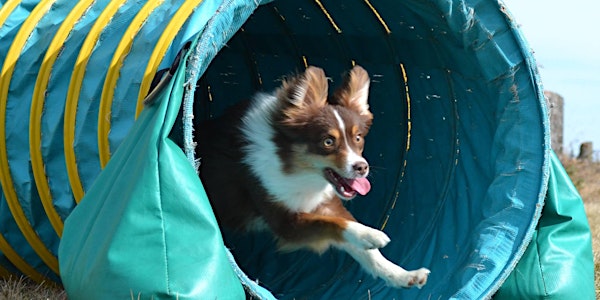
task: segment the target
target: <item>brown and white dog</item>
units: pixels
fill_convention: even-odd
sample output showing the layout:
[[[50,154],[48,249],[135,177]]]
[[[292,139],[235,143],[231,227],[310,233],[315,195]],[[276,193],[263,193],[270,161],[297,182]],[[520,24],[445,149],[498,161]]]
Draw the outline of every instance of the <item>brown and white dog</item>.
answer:
[[[320,253],[332,246],[348,253],[369,273],[384,280],[389,285],[395,287],[422,287],[426,282],[430,271],[424,268],[408,271],[386,259],[378,249],[384,247],[391,240],[384,232],[361,224],[345,209],[341,200],[350,200],[358,194],[366,194],[371,189],[368,179],[369,165],[362,155],[364,142],[373,118],[367,101],[370,81],[368,74],[362,67],[356,66],[351,70],[344,83],[332,96],[328,96],[328,81],[322,69],[310,66],[304,73],[288,79],[271,94],[258,94],[248,103],[240,104],[220,118],[206,122],[197,128],[198,138],[197,153],[201,159],[200,175],[220,225],[239,230],[263,229],[271,231],[277,239],[281,249],[290,250],[308,248]]]

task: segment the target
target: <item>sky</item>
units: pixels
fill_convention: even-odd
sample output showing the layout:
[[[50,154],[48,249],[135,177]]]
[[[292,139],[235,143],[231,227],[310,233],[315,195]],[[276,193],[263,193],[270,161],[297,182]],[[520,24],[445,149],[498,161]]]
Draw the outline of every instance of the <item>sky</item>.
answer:
[[[556,92],[564,97],[564,135],[563,148],[565,153],[577,155],[579,151],[579,146],[582,142],[589,141],[593,142],[597,158],[600,150],[600,4],[600,0],[502,0],[513,16],[520,28],[527,42],[534,52],[534,57],[537,62],[544,90]]]

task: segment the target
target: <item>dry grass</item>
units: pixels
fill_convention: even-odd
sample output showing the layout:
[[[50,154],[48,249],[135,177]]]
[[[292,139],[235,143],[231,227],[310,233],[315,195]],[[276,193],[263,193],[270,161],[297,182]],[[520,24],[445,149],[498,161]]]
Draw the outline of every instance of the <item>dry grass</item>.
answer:
[[[583,199],[584,205],[590,226],[592,237],[592,243],[594,254],[596,295],[600,295],[600,162],[583,162],[571,159],[561,159],[564,166],[573,182],[577,188]]]
[[[63,290],[32,282],[31,280],[22,277],[20,278],[8,278],[10,279],[0,281],[0,300],[12,300],[16,299],[29,300],[66,300],[67,298],[66,294]]]
[[[586,212],[590,225],[593,238],[593,242],[595,269],[595,283],[597,295],[600,295],[600,163],[586,163],[563,157],[562,162],[569,175],[583,198]],[[66,300],[67,298],[64,291],[40,285],[23,278],[12,278],[14,279],[0,281],[0,300],[9,299],[42,300]]]

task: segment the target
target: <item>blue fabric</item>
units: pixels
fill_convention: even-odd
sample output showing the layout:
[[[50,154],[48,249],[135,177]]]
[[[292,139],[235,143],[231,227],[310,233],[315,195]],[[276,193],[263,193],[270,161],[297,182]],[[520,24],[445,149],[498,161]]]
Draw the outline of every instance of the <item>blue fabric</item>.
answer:
[[[536,227],[532,239],[523,256],[500,289],[494,296],[494,300],[511,299],[596,299],[596,293],[594,275],[595,271],[594,256],[592,248],[592,238],[582,199],[555,153],[551,153],[551,164],[547,195],[541,218]]]
[[[335,87],[340,74],[349,69],[353,61],[367,69],[372,77],[370,105],[375,116],[373,127],[367,138],[365,154],[373,168],[373,189],[365,198],[352,200],[347,206],[361,222],[376,227],[383,227],[393,241],[381,251],[392,260],[407,268],[429,267],[432,271],[428,284],[422,289],[396,290],[385,287],[381,281],[370,277],[347,255],[333,250],[319,256],[306,252],[278,253],[269,235],[240,236],[230,233],[224,236],[243,269],[273,291],[276,296],[286,299],[298,297],[333,298],[433,298],[477,299],[491,296],[510,272],[527,245],[539,217],[547,186],[549,142],[546,109],[534,63],[518,32],[496,2],[488,1],[449,2],[445,1],[409,1],[405,2],[379,2],[373,4],[392,34],[386,35],[383,24],[367,8],[330,3],[324,5],[330,20],[319,6],[296,3],[276,2],[260,7],[215,59],[200,81],[197,92],[196,118],[216,117],[233,102],[245,99],[256,90],[268,91],[280,85],[279,78],[293,70],[302,70],[305,63],[323,67]],[[400,63],[407,72],[410,100],[406,97]],[[363,14],[369,18],[355,18]]]
[[[76,115],[74,148],[76,156],[86,158],[77,160],[78,170],[84,190],[89,189],[101,170],[99,156],[97,131],[98,123],[98,113],[104,80],[108,70],[110,60],[119,43],[123,39],[123,35],[129,24],[135,16],[136,12],[140,10],[144,3],[136,1],[126,1],[119,9],[111,21],[102,31],[99,38],[100,44],[96,46],[90,55],[82,82],[82,88],[79,95]],[[102,12],[108,3],[104,2],[96,2],[88,12],[95,21]],[[131,112],[136,100],[129,100],[127,110]],[[122,118],[132,119],[131,115],[122,115]],[[116,126],[114,131],[120,131]],[[66,96],[66,91],[61,92]],[[116,121],[113,115],[112,121]],[[133,121],[129,121],[130,126]],[[127,76],[125,73],[120,75]]]
[[[121,146],[79,205],[75,208],[65,224],[65,229],[59,252],[62,279],[69,299],[124,299],[130,297],[141,299],[239,299],[244,297],[242,286],[229,264],[218,226],[198,177],[179,147],[168,138],[181,104],[187,56],[183,56],[150,97],[155,102],[145,109]],[[136,178],[135,183],[129,182],[132,177]]]
[[[44,213],[29,166],[28,136],[20,133],[28,131],[28,122],[12,122],[28,118],[30,105],[15,105],[29,102],[20,98],[30,98],[37,75],[41,60],[60,23],[56,21],[64,18],[76,3],[58,0],[42,18],[17,63],[9,92],[7,123],[7,140],[10,165],[15,170],[13,176],[20,203],[34,228],[49,246],[51,252],[56,253],[59,242]],[[52,68],[42,115],[42,153],[55,208],[59,216],[64,220],[76,206],[68,185],[69,179],[66,171],[63,150],[63,134],[65,102],[60,100],[66,97],[68,90],[74,63],[89,30],[106,7],[109,1],[95,1],[77,22]],[[85,190],[89,189],[101,170],[98,157],[97,129],[99,101],[109,60],[121,39],[128,39],[123,34],[144,3],[136,1],[126,1],[103,29],[88,62],[77,106],[74,148],[78,159],[78,171]],[[133,125],[133,118],[139,85],[145,66],[140,63],[148,60],[153,46],[183,1],[174,0],[158,6],[133,38],[133,44],[123,61],[112,107],[110,139],[111,152],[115,151]],[[196,54],[196,58],[202,58],[201,65],[195,65],[188,76],[202,72],[217,52],[257,6],[260,2],[234,1],[203,1],[193,12],[176,36],[161,63],[163,67],[171,64],[179,50],[188,41],[197,39],[208,22],[213,27],[209,32],[218,32],[219,42],[212,34],[202,35],[201,46],[211,51]],[[0,203],[4,236],[31,267],[55,280],[59,280],[43,263],[20,233],[5,203]],[[3,49],[0,53],[3,62],[11,40],[37,3],[36,1],[23,1],[11,14],[1,28]],[[269,295],[237,269],[240,276],[255,294]],[[14,270],[13,266],[7,263],[6,268]],[[234,268],[236,262],[231,258]],[[194,85],[186,85],[193,89]]]
[[[183,98],[183,124],[180,138],[188,161],[195,166],[193,122],[218,116],[233,103],[247,99],[257,91],[268,91],[278,86],[282,76],[310,65],[322,66],[336,87],[341,74],[355,64],[361,64],[372,76],[370,104],[375,117],[364,154],[374,168],[370,179],[374,186],[368,195],[348,203],[348,208],[364,224],[382,228],[393,240],[382,253],[405,268],[428,267],[432,272],[429,282],[423,289],[396,290],[386,287],[381,281],[370,277],[347,255],[332,250],[320,256],[308,252],[278,253],[270,236],[262,234],[240,236],[226,231],[225,239],[233,254],[227,256],[240,279],[258,297],[272,299],[271,293],[255,284],[257,280],[278,298],[439,299],[476,299],[490,297],[507,278],[526,249],[540,217],[549,178],[549,128],[546,107],[534,58],[514,21],[500,2],[487,0],[450,1],[446,0],[417,0],[350,3],[322,2],[225,0],[202,2],[180,29],[159,67],[168,68],[186,41],[196,41],[185,70],[185,85],[173,87]],[[132,46],[121,67],[111,111],[110,149],[115,154],[133,126],[138,89],[154,44],[183,0],[166,1],[153,12],[134,38],[123,34],[144,3],[126,0],[103,30],[87,65],[76,113],[74,150],[84,190],[89,191],[101,173],[97,136],[99,102],[110,59],[121,39],[132,38]],[[57,28],[76,2],[57,0],[30,36],[16,66],[7,101],[7,140],[9,165],[21,206],[47,249],[56,254],[59,240],[42,208],[30,168],[28,122],[33,87],[43,55]],[[42,152],[56,211],[63,220],[76,208],[64,167],[63,118],[68,82],[84,38],[109,1],[95,1],[70,35],[51,72],[42,119]],[[20,233],[3,199],[0,204],[1,233],[31,267],[57,281]],[[0,28],[0,66],[4,63],[10,42],[38,1],[23,1]]]
[[[41,246],[52,253],[57,253],[59,240],[50,223],[41,204],[31,167],[29,140],[28,133],[30,129],[29,119],[31,106],[31,97],[37,77],[37,72],[31,70],[38,70],[45,52],[59,26],[55,21],[57,17],[61,18],[69,12],[75,3],[65,1],[56,3],[53,8],[38,21],[37,30],[33,31],[21,49],[19,60],[15,62],[14,69],[7,94],[6,111],[2,112],[6,117],[5,129],[6,140],[1,142],[7,145],[6,150],[9,163],[8,165],[13,183],[12,189],[16,192],[20,208],[26,218],[27,226],[31,227],[41,242]],[[4,231],[3,235],[9,244],[13,246],[27,263],[52,280],[59,281],[58,276],[51,271],[38,256],[38,249],[28,245],[28,241],[20,235],[20,229],[14,221],[4,219],[13,217],[5,203],[7,198],[2,197]],[[13,12],[6,21],[3,30],[11,29],[4,33],[10,42],[15,37],[22,23],[37,4],[32,1],[23,1]],[[4,64],[8,50],[5,50],[0,57]],[[2,45],[10,46],[9,42]]]
[[[222,4],[218,11],[208,22],[203,33],[199,38],[198,42],[190,55],[190,61],[187,74],[187,82],[195,83],[208,67],[208,65],[233,34],[234,34],[248,17],[256,8],[256,3],[252,4],[246,1],[230,1]],[[185,89],[183,105],[183,139],[184,151],[188,159],[197,172],[199,162],[196,158],[194,153],[195,145],[193,138],[194,98],[196,84],[188,84]],[[231,265],[241,282],[246,288],[249,294],[259,299],[274,299],[273,295],[267,290],[262,287],[255,281],[250,279],[239,267],[235,259],[228,249],[226,249],[227,254]]]
[[[48,181],[52,194],[54,206],[62,220],[66,219],[75,206],[70,185],[64,184],[70,181],[65,167],[66,163],[64,155],[64,114],[66,102],[58,99],[64,99],[68,89],[70,81],[65,79],[72,73],[76,59],[83,42],[99,13],[109,1],[104,0],[95,2],[75,26],[65,43],[64,47],[53,66],[46,93],[41,123],[43,133],[55,133],[53,134],[42,134],[42,152],[47,174],[52,174]],[[66,11],[56,11],[62,15]],[[81,105],[87,107],[86,102]]]

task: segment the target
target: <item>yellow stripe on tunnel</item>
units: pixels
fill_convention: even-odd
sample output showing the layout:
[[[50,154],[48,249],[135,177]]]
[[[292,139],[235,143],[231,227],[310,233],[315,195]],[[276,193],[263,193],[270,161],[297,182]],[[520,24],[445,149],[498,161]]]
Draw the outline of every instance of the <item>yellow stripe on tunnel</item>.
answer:
[[[56,233],[61,237],[63,229],[63,221],[57,212],[54,206],[43,159],[41,148],[41,143],[42,135],[41,128],[42,114],[45,102],[46,91],[51,73],[52,68],[69,34],[75,25],[83,15],[94,2],[94,0],[85,0],[79,2],[71,11],[67,16],[56,33],[48,48],[40,68],[34,89],[29,122],[30,126],[30,152],[32,167],[37,189],[44,209]]]
[[[131,48],[134,38],[137,34],[147,19],[156,8],[161,5],[163,1],[150,1],[145,4],[131,22],[117,48],[109,65],[109,69],[103,87],[98,117],[98,147],[101,167],[104,168],[110,158],[110,150],[109,137],[111,117],[111,109],[113,101],[114,92],[119,76],[120,69],[124,60]]]
[[[74,69],[71,76],[65,107],[64,124],[64,148],[67,170],[72,191],[76,202],[79,203],[85,194],[78,171],[76,155],[74,150],[76,118],[79,98],[83,80],[90,57],[99,38],[104,29],[126,0],[112,0],[104,9],[88,33],[77,58]]]
[[[45,264],[55,273],[59,275],[58,261],[55,255],[50,252],[32,227],[23,210],[20,204],[11,175],[7,153],[6,136],[6,112],[10,83],[14,72],[15,66],[20,56],[22,50],[31,34],[41,19],[48,11],[54,2],[54,0],[48,0],[39,2],[24,22],[16,35],[7,53],[4,63],[0,72],[0,181],[9,208],[20,230],[27,241]],[[21,269],[23,265],[17,267]],[[25,273],[29,276],[33,275]]]
[[[138,95],[138,100],[136,110],[136,119],[143,108],[143,101],[149,91],[151,83],[163,58],[176,35],[192,13],[195,7],[201,4],[204,0],[186,0],[177,11],[161,35],[152,53],[143,77]]]
[[[5,257],[18,269],[23,273],[27,275],[35,281],[39,283],[44,282],[49,280],[40,273],[33,268],[25,261],[20,256],[12,247],[6,240],[3,235],[0,234],[0,250]],[[15,1],[8,0],[0,9],[0,27],[4,26],[5,22],[14,10],[20,3],[20,0],[13,0]],[[3,268],[0,272],[1,276],[6,276],[5,271],[9,272]]]

